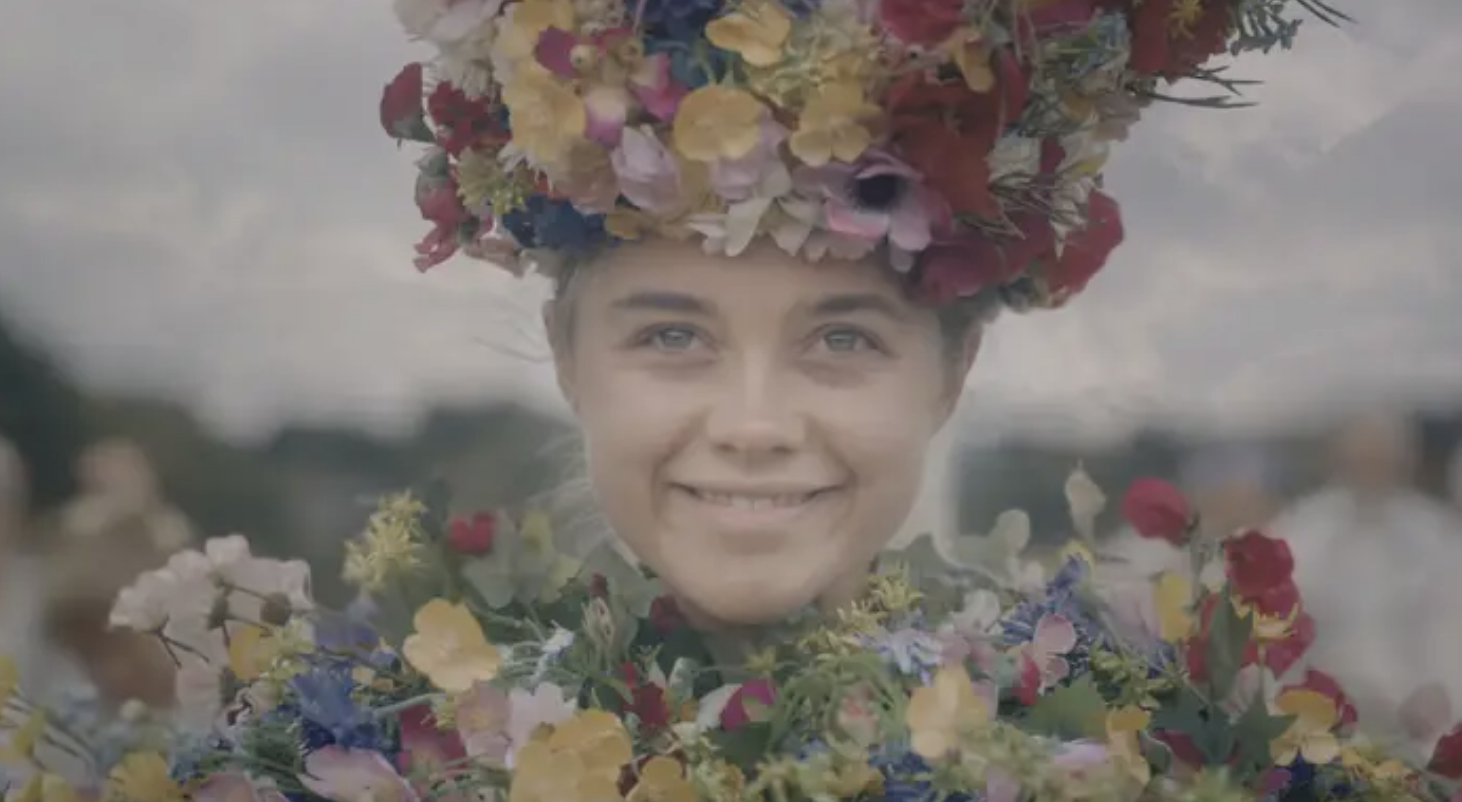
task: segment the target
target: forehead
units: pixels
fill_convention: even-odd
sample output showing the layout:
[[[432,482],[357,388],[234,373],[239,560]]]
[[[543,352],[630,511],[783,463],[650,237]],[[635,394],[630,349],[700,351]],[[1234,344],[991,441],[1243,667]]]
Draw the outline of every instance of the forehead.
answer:
[[[624,308],[626,300],[658,298],[657,306],[674,306],[676,297],[688,307],[693,300],[705,308],[730,314],[746,310],[760,315],[785,314],[827,306],[833,300],[834,311],[881,311],[897,317],[919,318],[921,309],[907,299],[895,275],[871,262],[840,262],[810,263],[788,255],[769,243],[759,243],[737,258],[709,255],[693,244],[660,239],[645,243],[629,243],[615,248],[587,268],[581,282],[580,304],[605,310]]]

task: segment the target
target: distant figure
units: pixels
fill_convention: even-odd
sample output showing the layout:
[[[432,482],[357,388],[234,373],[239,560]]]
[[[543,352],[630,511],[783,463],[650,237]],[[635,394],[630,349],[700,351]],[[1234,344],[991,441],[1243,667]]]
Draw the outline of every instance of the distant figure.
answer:
[[[1296,561],[1296,581],[1318,632],[1307,663],[1335,675],[1356,702],[1362,727],[1372,738],[1423,752],[1457,716],[1454,703],[1462,698],[1457,667],[1462,664],[1462,636],[1452,611],[1458,609],[1457,578],[1462,562],[1462,524],[1454,512],[1413,488],[1418,459],[1415,429],[1406,418],[1373,414],[1353,421],[1342,428],[1333,442],[1331,483],[1284,512],[1273,525],[1274,533],[1288,539]]]
[[[77,480],[82,492],[59,510],[48,536],[44,584],[44,623],[47,639],[77,664],[110,704],[119,705],[134,698],[154,706],[167,706],[172,700],[172,666],[164,651],[149,636],[109,630],[109,612],[116,593],[143,572],[160,566],[170,554],[190,544],[194,538],[187,519],[162,499],[153,468],[140,448],[126,441],[105,441],[86,450],[77,462]]]

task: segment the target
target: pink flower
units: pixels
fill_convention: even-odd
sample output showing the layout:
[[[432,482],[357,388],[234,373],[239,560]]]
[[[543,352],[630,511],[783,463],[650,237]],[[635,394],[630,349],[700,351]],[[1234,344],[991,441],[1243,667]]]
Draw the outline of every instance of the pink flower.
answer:
[[[1040,693],[1058,683],[1069,674],[1070,668],[1065,656],[1075,647],[1077,640],[1075,628],[1070,620],[1060,614],[1048,613],[1038,621],[1031,641],[1023,645],[1020,650],[1021,678],[1017,693],[1025,704],[1031,704]]]
[[[611,160],[618,182],[620,193],[637,207],[651,214],[669,212],[681,204],[680,170],[675,157],[649,128],[626,128],[618,147],[611,153]]]
[[[825,226],[829,231],[876,242],[887,238],[897,252],[909,255],[905,268],[912,266],[912,254],[922,251],[932,243],[934,228],[947,228],[951,221],[951,213],[947,204],[923,183],[917,171],[882,150],[870,150],[855,164],[833,163],[817,168],[800,168],[794,178],[799,190],[810,197],[822,199]]]
[[[466,754],[494,766],[505,766],[511,745],[507,730],[510,718],[510,704],[507,692],[484,683],[477,683],[469,692],[456,700],[453,717]]]
[[[756,708],[770,706],[775,701],[775,689],[769,680],[759,679],[742,684],[734,691],[720,715],[721,726],[727,730],[736,730],[754,721],[762,720],[762,716],[756,712]]]
[[[298,776],[301,783],[312,793],[334,802],[356,802],[363,799],[391,800],[395,802],[421,802],[415,791],[382,754],[374,751],[359,749],[348,749],[332,745],[313,751],[305,760],[305,771]]]
[[[711,166],[711,184],[717,195],[733,203],[750,199],[769,176],[783,167],[778,150],[781,144],[787,138],[787,130],[767,116],[761,124],[761,138],[757,145],[746,155],[738,159],[718,162]]]
[[[397,758],[398,768],[405,773],[424,770],[430,772],[437,772],[467,756],[463,742],[457,731],[442,729],[437,723],[430,705],[425,703],[403,710],[398,716],[401,744],[401,751]]]
[[[449,176],[438,181],[424,176],[418,180],[416,202],[423,219],[434,224],[433,229],[416,245],[417,257],[414,261],[416,268],[423,272],[445,261],[455,253],[459,246],[458,229],[472,217],[471,213],[464,207],[458,194],[456,182]]]

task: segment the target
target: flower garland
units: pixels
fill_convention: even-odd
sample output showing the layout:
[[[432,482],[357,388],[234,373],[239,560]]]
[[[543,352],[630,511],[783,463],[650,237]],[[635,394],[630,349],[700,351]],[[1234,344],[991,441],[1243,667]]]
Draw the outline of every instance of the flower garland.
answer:
[[[1356,734],[1355,712],[1334,680],[1316,670],[1289,684],[1276,683],[1314,636],[1291,578],[1292,560],[1284,543],[1252,530],[1215,545],[1190,542],[1196,525],[1185,499],[1163,482],[1143,481],[1123,498],[1123,510],[1140,533],[1189,546],[1199,569],[1208,558],[1222,561],[1224,580],[1215,588],[1169,573],[1137,586],[1102,587],[1091,579],[1097,559],[1076,540],[1042,589],[1027,595],[982,582],[979,569],[947,561],[927,537],[881,560],[858,603],[831,616],[810,610],[735,644],[690,628],[656,580],[605,547],[579,561],[557,551],[544,514],[486,514],[448,522],[412,493],[385,498],[366,531],[347,547],[346,573],[363,593],[344,613],[326,612],[310,600],[302,566],[252,556],[242,538],[220,538],[141,578],[118,599],[115,621],[153,633],[180,663],[180,730],[165,747],[137,745],[89,788],[111,802],[409,802],[505,799],[514,802],[628,802],[714,800],[1134,800],[1445,800],[1462,777],[1462,727],[1443,738],[1425,771],[1381,754]],[[33,717],[10,737],[5,756],[33,765],[29,781],[7,800],[81,800],[88,787],[46,768],[35,747],[44,731]],[[14,683],[0,670],[0,692],[15,701]]]
[[[708,253],[738,256],[760,237],[808,260],[882,255],[918,295],[937,303],[984,294],[1017,308],[1058,306],[1085,287],[1124,236],[1117,203],[1100,189],[1108,150],[1161,94],[1159,85],[1186,79],[1238,92],[1209,62],[1215,56],[1289,46],[1299,25],[1294,8],[1335,24],[1345,17],[1317,0],[395,0],[396,14],[409,35],[436,48],[433,60],[407,65],[384,90],[379,121],[391,138],[425,144],[414,198],[431,231],[417,246],[416,267],[427,270],[459,252],[501,263],[520,275],[528,265],[553,273],[612,243],[658,236],[699,240]],[[1183,102],[1227,106],[1223,98]]]

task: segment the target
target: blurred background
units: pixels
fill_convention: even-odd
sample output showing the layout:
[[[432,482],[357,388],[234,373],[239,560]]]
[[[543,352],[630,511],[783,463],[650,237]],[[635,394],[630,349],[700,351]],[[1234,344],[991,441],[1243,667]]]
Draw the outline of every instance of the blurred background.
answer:
[[[421,234],[411,199],[413,153],[397,151],[375,121],[380,88],[405,61],[427,55],[403,42],[387,3],[257,1],[245,7],[174,0],[127,6],[81,0],[13,5],[0,38],[0,434],[10,446],[0,464],[0,650],[33,653],[39,675],[69,664],[117,698],[167,698],[166,668],[142,670],[156,654],[104,627],[111,595],[134,575],[204,537],[245,531],[259,552],[313,561],[321,596],[338,598],[338,544],[358,531],[376,495],[431,476],[450,480],[462,512],[529,499],[557,484],[573,456],[571,426],[553,389],[536,320],[542,289],[463,260],[420,276],[410,268],[410,246]],[[1454,150],[1462,114],[1462,6],[1451,0],[1412,0],[1384,7],[1350,3],[1359,24],[1341,31],[1306,24],[1297,50],[1243,63],[1255,108],[1219,111],[1154,107],[1109,166],[1110,189],[1124,204],[1129,240],[1085,295],[1067,310],[1000,320],[991,335],[909,529],[971,536],[1009,507],[1028,510],[1036,543],[1061,543],[1069,530],[1064,482],[1078,461],[1114,499],[1134,476],[1170,476],[1191,490],[1217,528],[1296,520],[1296,538],[1369,537],[1388,545],[1321,574],[1366,569],[1381,600],[1428,564],[1462,569],[1462,471],[1455,460],[1462,440],[1462,164]],[[1438,578],[1434,594],[1394,615],[1434,634],[1425,642],[1384,647],[1387,655],[1429,654],[1451,678],[1462,646],[1437,633],[1458,609]],[[1112,508],[1098,522],[1101,535],[1123,538]],[[1355,502],[1342,509],[1308,504],[1338,493]],[[1353,648],[1382,650],[1358,634]]]

